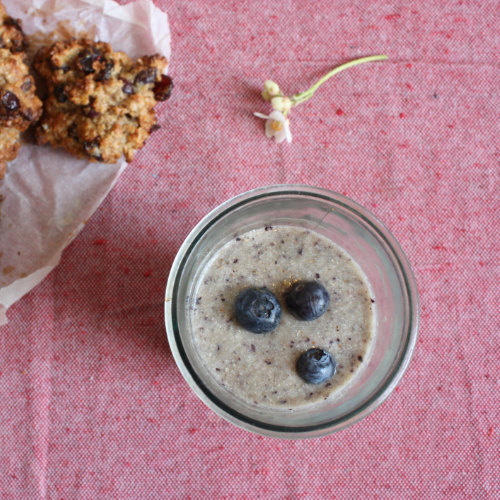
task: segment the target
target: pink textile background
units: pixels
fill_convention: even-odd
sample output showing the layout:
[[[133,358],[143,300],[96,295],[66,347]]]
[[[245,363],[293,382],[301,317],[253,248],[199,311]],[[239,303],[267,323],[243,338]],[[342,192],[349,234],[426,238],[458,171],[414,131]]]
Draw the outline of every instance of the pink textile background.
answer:
[[[171,71],[176,86],[171,100],[158,108],[163,127],[150,140],[46,280],[9,310],[9,324],[0,330],[0,499],[4,499],[313,498],[500,498],[500,442],[499,393],[500,345],[499,282],[500,179],[499,100],[500,17],[497,1],[292,1],[161,0],[156,3],[168,11],[173,37]],[[306,183],[340,191],[371,210],[389,227],[406,252],[418,281],[421,303],[421,327],[414,358],[400,385],[386,402],[363,421],[338,434],[311,441],[282,441],[253,435],[220,419],[200,402],[183,379],[172,358],[164,331],[163,298],[168,272],[178,247],[196,222],[225,199],[249,189],[273,183]],[[303,90],[335,65],[359,56],[386,53],[390,61],[356,67],[335,77],[291,115],[292,144],[274,144],[263,135],[263,122],[251,114],[270,111],[259,95],[263,81],[271,77],[290,93]]]

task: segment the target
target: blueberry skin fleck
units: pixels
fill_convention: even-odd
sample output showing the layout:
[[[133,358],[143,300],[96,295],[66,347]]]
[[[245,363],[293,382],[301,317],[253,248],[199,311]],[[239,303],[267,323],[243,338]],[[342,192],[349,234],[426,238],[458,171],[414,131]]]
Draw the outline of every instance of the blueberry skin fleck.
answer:
[[[265,287],[259,288],[248,288],[241,291],[237,297],[235,303],[235,315],[237,320],[241,326],[253,333],[264,333],[269,332],[276,328],[281,318],[281,307],[279,302],[275,295]]]
[[[286,303],[290,311],[299,319],[306,321],[310,321],[319,318],[325,312],[328,307],[330,299],[328,292],[322,284],[316,281],[298,281],[292,285],[286,294]]]
[[[313,384],[320,384],[331,378],[336,373],[336,363],[331,354],[324,350],[319,348],[313,348],[301,354],[297,361],[296,369],[299,375],[305,382]]]

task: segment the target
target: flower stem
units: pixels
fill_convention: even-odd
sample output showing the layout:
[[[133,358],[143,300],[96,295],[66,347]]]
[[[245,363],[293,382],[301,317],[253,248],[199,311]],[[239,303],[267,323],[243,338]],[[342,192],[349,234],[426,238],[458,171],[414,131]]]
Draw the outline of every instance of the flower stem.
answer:
[[[369,56],[353,60],[343,64],[335,68],[325,75],[306,91],[292,96],[291,99],[294,106],[306,101],[311,98],[316,90],[324,83],[330,78],[334,75],[344,70],[355,66],[361,64],[368,62],[378,61],[385,60],[388,58],[386,55],[376,55],[372,56]]]

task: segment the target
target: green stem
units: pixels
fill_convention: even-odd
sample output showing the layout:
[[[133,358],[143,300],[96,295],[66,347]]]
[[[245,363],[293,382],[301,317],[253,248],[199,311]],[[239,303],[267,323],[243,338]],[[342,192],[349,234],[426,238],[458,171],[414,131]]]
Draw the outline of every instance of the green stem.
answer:
[[[355,66],[361,64],[368,62],[378,61],[385,60],[388,58],[386,55],[375,55],[373,56],[369,56],[350,61],[339,66],[335,68],[325,75],[306,91],[292,96],[291,99],[294,106],[300,103],[304,102],[312,97],[315,91],[324,83],[330,78],[336,74],[344,70]]]

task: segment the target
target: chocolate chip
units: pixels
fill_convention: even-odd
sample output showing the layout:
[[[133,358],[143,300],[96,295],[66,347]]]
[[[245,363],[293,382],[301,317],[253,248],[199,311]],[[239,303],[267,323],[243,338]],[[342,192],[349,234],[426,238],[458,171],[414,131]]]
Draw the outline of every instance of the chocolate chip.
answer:
[[[152,125],[152,126],[149,131],[150,134],[160,129],[161,129],[161,125],[157,124],[156,124]]]

